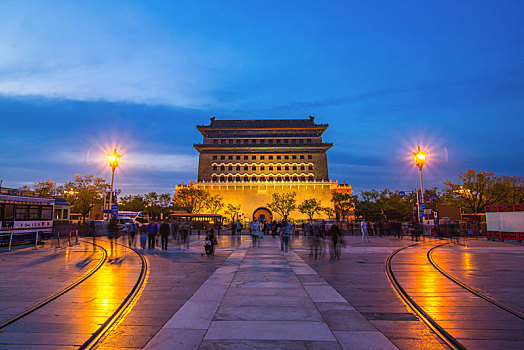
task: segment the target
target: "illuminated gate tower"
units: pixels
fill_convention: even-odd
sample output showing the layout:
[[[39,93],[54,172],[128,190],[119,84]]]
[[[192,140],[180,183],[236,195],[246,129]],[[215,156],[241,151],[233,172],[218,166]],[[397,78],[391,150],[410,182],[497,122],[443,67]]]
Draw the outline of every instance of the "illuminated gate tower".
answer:
[[[282,219],[267,208],[266,204],[272,201],[272,193],[297,192],[297,206],[305,199],[316,198],[322,201],[322,205],[332,207],[331,192],[337,190],[351,193],[351,187],[347,185],[339,185],[337,181],[329,181],[326,151],[332,147],[332,143],[323,142],[322,135],[329,124],[315,124],[313,116],[305,119],[237,120],[217,120],[213,117],[208,126],[198,125],[197,129],[203,134],[203,143],[193,145],[199,154],[198,180],[190,185],[198,186],[213,194],[221,195],[226,204],[241,205],[241,211],[249,222],[263,214],[266,219]],[[297,211],[291,213],[290,217],[294,219],[306,219],[305,215]],[[328,218],[324,213],[314,218]]]

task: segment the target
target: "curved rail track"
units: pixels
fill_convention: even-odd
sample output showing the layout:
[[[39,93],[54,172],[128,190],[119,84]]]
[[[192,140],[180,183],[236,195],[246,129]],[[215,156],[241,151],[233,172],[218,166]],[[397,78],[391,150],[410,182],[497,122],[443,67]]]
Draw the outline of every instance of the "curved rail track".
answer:
[[[441,267],[435,261],[432,256],[435,249],[450,243],[444,243],[431,248],[427,253],[427,257],[432,266],[437,270],[443,275],[453,282],[475,295],[500,308],[509,313],[523,320],[524,320],[524,314],[484,294],[476,290],[457,279],[447,272]]]
[[[147,258],[138,251],[123,244],[117,243],[117,244],[132,250],[141,258],[142,266],[139,277],[137,281],[128,295],[118,307],[96,331],[81,345],[80,349],[92,349],[110,333],[114,329],[121,323],[124,318],[131,310],[137,301],[144,289],[149,275],[149,262]],[[101,249],[103,257],[96,265],[74,282],[65,288],[33,306],[14,316],[0,324],[1,329],[17,321],[39,309],[68,292],[83,282],[99,270],[107,260],[108,256],[107,251],[104,247],[95,243],[87,242],[86,243],[95,245]]]
[[[392,258],[398,253],[410,247],[417,245],[418,244],[412,244],[399,249],[398,249],[388,256],[386,260],[386,274],[398,297],[431,329],[452,349],[461,350],[467,349],[456,339],[443,328],[420,307],[408,294],[399,283],[394,274],[391,265]]]
[[[391,265],[393,257],[398,253],[406,249],[417,245],[416,243],[408,246],[398,249],[388,256],[386,260],[386,274],[398,297],[431,329],[449,346],[453,349],[467,349],[462,344],[442,327],[417,304],[402,287],[396,278]],[[454,277],[437,264],[433,257],[434,250],[450,243],[444,243],[435,246],[428,250],[427,254],[427,258],[431,265],[440,273],[450,280],[476,296],[523,320],[524,316],[521,312],[501,303],[486,295],[476,290]]]
[[[107,253],[106,249],[99,245],[92,243],[101,249],[103,257],[96,265],[81,276],[81,277],[71,284],[58,292],[50,296],[44,300],[17,314],[5,321],[0,324],[0,329],[1,329],[11,324],[24,317],[41,308],[47,304],[63,295],[77,286],[83,282],[88,278],[98,271],[107,260]]]
[[[149,262],[147,258],[135,249],[121,244],[118,244],[133,250],[138,255],[139,255],[142,261],[142,268],[138,280],[129,294],[115,311],[101,326],[79,349],[92,349],[110,333],[114,329],[121,323],[124,318],[131,310],[137,301],[144,289],[149,275]]]

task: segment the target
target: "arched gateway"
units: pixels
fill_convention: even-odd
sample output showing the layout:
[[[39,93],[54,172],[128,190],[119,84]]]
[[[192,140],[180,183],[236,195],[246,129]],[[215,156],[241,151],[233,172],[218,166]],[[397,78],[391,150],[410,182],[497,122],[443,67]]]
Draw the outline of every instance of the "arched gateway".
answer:
[[[257,221],[260,219],[264,222],[268,222],[272,221],[272,214],[270,210],[264,207],[260,207],[256,209],[253,214],[253,221]]]

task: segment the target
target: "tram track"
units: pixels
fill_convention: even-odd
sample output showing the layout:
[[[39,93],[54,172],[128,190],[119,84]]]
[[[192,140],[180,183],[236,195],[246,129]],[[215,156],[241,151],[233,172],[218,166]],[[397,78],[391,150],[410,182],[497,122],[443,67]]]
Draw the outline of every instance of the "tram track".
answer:
[[[418,246],[420,244],[412,244],[396,250],[386,258],[386,262],[385,266],[386,274],[397,296],[406,304],[408,308],[416,314],[422,322],[432,330],[452,349],[465,349],[467,348],[448,332],[426,312],[423,308],[419,306],[409,294],[405,290],[399,282],[392,268],[392,261],[394,256],[402,251],[412,247]],[[438,265],[433,256],[434,251],[438,248],[451,243],[447,242],[434,246],[426,252],[426,256],[432,267],[439,273],[454,283],[463,288],[472,294],[518,318],[524,321],[524,314],[494,299],[464,283],[453,276],[439,265]]]
[[[79,349],[83,350],[86,349],[93,349],[109,335],[112,330],[116,329],[137,302],[145,287],[149,274],[149,262],[146,256],[135,249],[122,244],[116,243],[133,251],[141,258],[142,264],[141,272],[137,281],[131,291],[120,305],[106,321],[92,335]]]
[[[391,262],[394,256],[405,249],[415,246],[419,244],[412,244],[396,250],[386,258],[386,275],[398,297],[406,304],[408,308],[414,312],[422,321],[427,326],[437,334],[451,349],[458,350],[464,350],[467,348],[462,344],[442,327],[415,302],[403,288],[397,279],[392,269]]]
[[[438,248],[450,243],[444,243],[431,248],[427,253],[427,258],[434,268],[447,278],[456,284],[462,287],[471,293],[477,296],[511,314],[523,320],[524,320],[524,314],[518,311],[476,290],[454,277],[437,264],[435,260],[432,255],[434,251]]]
[[[89,270],[74,282],[69,285],[56,293],[50,296],[27,309],[13,316],[0,324],[0,330],[15,322],[30,314],[62,296],[83,282],[90,277],[100,269],[107,260],[108,255],[107,250],[103,247],[94,243],[90,243],[101,249],[103,256],[96,265]]]
[[[141,258],[142,265],[138,279],[131,290],[117,308],[96,331],[94,331],[91,335],[78,349],[94,349],[120,324],[136,303],[145,288],[149,274],[149,262],[146,256],[135,249],[119,243],[114,243],[131,250]],[[4,328],[22,319],[62,296],[85,281],[101,269],[108,259],[108,251],[101,245],[86,241],[82,241],[88,244],[92,244],[100,249],[103,255],[97,264],[79,278],[65,288],[54,294],[42,301],[19,313],[0,324],[0,329]]]

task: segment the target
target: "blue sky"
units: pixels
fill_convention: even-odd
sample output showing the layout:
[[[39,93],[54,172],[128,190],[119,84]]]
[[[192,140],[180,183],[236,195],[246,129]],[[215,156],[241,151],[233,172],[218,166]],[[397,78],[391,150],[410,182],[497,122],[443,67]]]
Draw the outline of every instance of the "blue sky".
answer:
[[[89,173],[109,178],[109,167],[103,163],[104,152],[116,145],[125,155],[117,172],[117,186],[127,193],[168,192],[177,184],[196,179],[198,153],[191,146],[201,140],[195,124],[207,124],[211,116],[224,119],[316,117],[316,121],[331,124],[323,138],[335,145],[328,153],[330,178],[352,184],[356,191],[373,188],[413,189],[418,183],[417,171],[408,155],[419,143],[432,151],[423,175],[427,186],[439,186],[468,168],[492,170],[500,174],[524,174],[524,34],[522,1],[405,1],[191,1],[161,2],[145,1],[35,2],[4,1],[0,2],[0,145],[1,149],[0,176],[5,186],[15,187],[49,178],[60,183],[71,179],[74,173]]]

